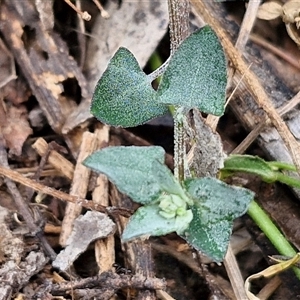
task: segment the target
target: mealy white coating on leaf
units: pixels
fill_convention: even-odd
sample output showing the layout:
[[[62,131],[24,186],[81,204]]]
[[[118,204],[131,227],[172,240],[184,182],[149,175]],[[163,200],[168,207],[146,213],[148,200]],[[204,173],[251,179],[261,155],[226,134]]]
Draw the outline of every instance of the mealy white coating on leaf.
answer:
[[[153,173],[153,177],[154,175],[157,179],[160,185],[162,190],[170,194],[176,194],[180,196],[184,194],[184,190],[182,188],[180,184],[175,178],[169,168],[165,165],[158,161],[154,161],[152,164],[151,170]]]
[[[202,252],[215,261],[218,262],[222,261],[227,250],[230,237],[232,230],[232,225],[226,220],[221,220],[221,219],[214,223],[210,222],[204,222],[201,218],[202,215],[200,210],[195,207],[192,207],[194,217],[190,224],[189,228],[181,236],[191,245],[196,249]]]
[[[175,222],[175,218],[166,218],[160,215],[160,208],[156,205],[145,206],[141,207],[133,214],[128,223],[122,235],[122,241],[124,242],[132,240],[137,238],[141,238],[149,236],[159,236],[167,234],[176,231],[177,229]]]
[[[138,238],[153,236],[161,236],[173,232],[182,233],[189,225],[193,217],[193,214],[191,210],[186,211],[185,215],[179,216],[175,218],[169,214],[162,216],[159,207],[156,205],[149,205],[141,207],[133,214],[128,223],[122,235],[122,241],[125,242]]]
[[[158,161],[163,166],[165,152],[163,148],[158,146],[141,147],[133,146],[125,147],[124,145],[119,147],[108,147],[94,153],[84,160],[83,164],[88,167],[99,173],[104,173],[108,177],[110,181],[114,183],[120,191],[126,194],[136,202],[143,204],[149,203],[157,199],[162,192],[160,185],[151,170],[152,164],[154,161]]]
[[[197,249],[201,251],[217,262],[222,261],[226,252],[228,245],[234,219],[240,216],[246,212],[251,200],[254,198],[254,193],[246,189],[237,187],[230,186],[214,178],[202,178],[187,180],[185,184],[188,192],[194,200],[195,205],[191,207],[194,217],[189,226],[182,236],[187,242]]]
[[[162,103],[183,106],[189,108],[197,108],[203,112],[216,115],[221,115],[224,113],[225,95],[227,80],[226,61],[222,47],[216,35],[209,26],[206,26],[193,33],[185,40],[181,44],[170,60],[168,67],[162,77],[158,90],[159,99]]]
[[[184,214],[182,213],[181,212],[178,216],[177,214],[175,222],[177,228],[176,232],[179,234],[183,233],[190,225],[191,222],[193,218],[193,214],[192,210],[186,210]]]
[[[159,214],[163,217],[167,219],[171,219],[176,217],[176,211],[168,211],[170,212],[163,211],[159,211]]]
[[[115,126],[128,127],[133,127],[144,123],[154,118],[162,115],[168,112],[167,107],[158,101],[156,91],[152,88],[151,83],[144,72],[141,69],[133,54],[127,48],[120,48],[111,59],[107,68],[98,82],[96,86],[92,100],[91,109],[91,113],[102,122]]]
[[[176,212],[176,211],[178,207],[174,202],[173,204],[172,195],[164,195],[159,198],[160,200],[159,204],[158,205],[161,210],[168,213],[172,212]]]
[[[200,178],[191,180],[187,180],[187,188],[188,192],[199,205],[205,210],[209,210],[209,214],[208,212],[203,213],[203,218],[207,219],[207,221],[211,221],[224,218],[232,220],[240,216],[246,212],[250,202],[254,197],[254,193],[247,189],[239,187],[232,186],[225,183],[217,179],[213,178],[205,177],[207,178]]]

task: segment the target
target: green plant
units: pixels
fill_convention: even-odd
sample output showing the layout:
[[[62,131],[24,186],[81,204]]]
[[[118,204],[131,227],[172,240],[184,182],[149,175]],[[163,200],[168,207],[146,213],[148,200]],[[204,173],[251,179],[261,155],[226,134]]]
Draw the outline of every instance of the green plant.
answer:
[[[249,204],[254,196],[253,192],[243,188],[230,186],[217,179],[208,177],[183,179],[182,176],[174,177],[170,170],[164,165],[164,150],[160,147],[109,147],[93,154],[84,161],[84,165],[98,172],[104,173],[121,191],[131,197],[134,201],[144,205],[133,214],[122,236],[124,242],[140,237],[163,235],[175,231],[194,247],[203,252],[217,262],[222,261],[226,252],[232,228],[233,220],[246,212]],[[224,113],[226,78],[226,62],[222,48],[217,37],[210,27],[206,26],[192,34],[183,42],[172,56],[163,74],[157,92],[152,88],[151,83],[155,76],[144,74],[133,55],[126,48],[120,48],[111,60],[106,70],[96,86],[90,111],[101,121],[115,126],[132,127],[146,122],[151,119],[166,113],[169,109],[176,112],[173,116],[175,122],[181,126],[185,119],[185,113],[192,108],[196,108],[205,113],[220,115]]]
[[[257,156],[245,155],[231,155],[224,161],[224,168],[221,169],[220,176],[223,179],[236,173],[249,173],[261,177],[262,180],[268,183],[273,183],[277,181],[288,185],[292,187],[300,188],[300,180],[283,173],[285,171],[296,171],[295,166],[287,163],[274,161],[268,162]],[[286,257],[293,257],[297,253],[293,247],[276,226],[270,218],[258,204],[256,201],[252,201],[249,206],[247,213],[260,228],[280,254]],[[295,267],[294,266],[294,271],[299,280],[300,278],[300,269]]]
[[[259,157],[255,156],[247,155],[231,155],[226,159],[224,163],[224,167],[221,171],[221,177],[225,178],[226,177],[233,174],[235,172],[244,172],[253,174],[261,177],[262,180],[268,183],[272,183],[278,181],[282,183],[286,184],[292,187],[300,188],[300,183],[299,179],[297,179],[283,173],[283,171],[296,171],[295,166],[287,163],[274,161],[268,162]]]
[[[226,78],[226,64],[223,50],[217,37],[210,27],[206,26],[192,34],[184,41],[173,55],[163,75],[157,91],[152,88],[151,83],[153,76],[144,74],[132,53],[127,48],[120,48],[112,58],[107,68],[96,86],[91,107],[91,113],[101,121],[114,126],[133,127],[144,123],[154,118],[167,113],[170,105],[182,106],[188,109],[197,108],[201,111],[209,114],[220,115],[224,113]]]
[[[118,188],[122,192],[128,195],[136,202],[144,205],[137,210],[131,218],[122,236],[122,241],[128,241],[138,237],[157,236],[166,234],[175,231],[189,243],[197,249],[202,251],[216,261],[222,261],[228,245],[233,220],[247,211],[248,204],[253,198],[253,193],[247,189],[230,186],[214,178],[193,178],[185,180],[181,185],[174,177],[170,170],[163,164],[164,158],[164,150],[159,146],[143,147],[120,147],[109,147],[93,154],[84,161],[85,165],[98,172],[104,173]]]

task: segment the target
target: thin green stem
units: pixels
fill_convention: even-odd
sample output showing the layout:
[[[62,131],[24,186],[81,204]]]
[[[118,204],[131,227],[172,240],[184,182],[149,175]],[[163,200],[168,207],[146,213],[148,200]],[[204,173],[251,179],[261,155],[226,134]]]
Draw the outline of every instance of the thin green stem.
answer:
[[[156,79],[159,84],[160,81],[160,77],[165,71],[169,63],[170,58],[168,58],[162,65],[162,61],[160,57],[157,52],[154,52],[151,57],[149,61],[150,67],[153,72],[148,75],[147,75],[149,79],[151,82]]]
[[[300,188],[300,180],[297,178],[292,177],[279,172],[276,172],[277,177],[277,181],[281,181],[280,182],[288,185],[292,187]]]
[[[259,205],[255,201],[251,201],[247,214],[248,213],[249,215],[264,233],[280,254],[285,256],[292,257],[296,255],[296,251],[294,249],[279,230],[269,217]],[[300,269],[293,267],[294,271],[298,279],[300,280]]]
[[[269,166],[271,166],[273,170],[286,170],[295,171],[295,172],[297,171],[296,167],[292,164],[287,163],[283,162],[273,161],[269,161],[271,162],[267,162]]]

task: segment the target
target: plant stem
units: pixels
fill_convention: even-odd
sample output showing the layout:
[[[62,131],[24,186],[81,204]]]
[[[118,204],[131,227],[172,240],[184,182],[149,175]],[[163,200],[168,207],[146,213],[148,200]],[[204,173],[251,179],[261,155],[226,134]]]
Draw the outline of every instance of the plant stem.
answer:
[[[184,132],[183,123],[180,117],[179,116],[180,112],[178,107],[175,107],[175,112],[173,116],[174,120],[174,175],[181,183],[184,179],[184,161],[186,153],[184,138]]]
[[[254,201],[252,201],[248,209],[248,214],[264,233],[280,254],[285,256],[292,257],[296,255],[296,251],[294,249],[279,230],[272,221],[269,217],[258,204]],[[293,267],[294,271],[298,279],[300,279],[300,269]]]
[[[180,44],[189,34],[189,0],[168,0],[169,16],[170,39],[171,49],[171,56],[176,50]],[[182,111],[182,107],[176,107],[173,115],[174,119],[174,174],[177,179],[181,182],[184,178],[184,166],[185,158],[186,150],[185,152],[184,134],[183,121],[181,117]]]
[[[277,180],[281,182],[282,183],[283,183],[292,187],[300,188],[300,180],[297,178],[292,177],[278,172],[277,175]]]
[[[271,165],[272,169],[277,170],[286,170],[295,171],[295,172],[297,171],[296,167],[292,164],[284,162],[274,161],[269,161],[271,162],[267,162],[270,167]]]
[[[160,59],[159,55],[155,52],[151,57],[149,62],[150,64],[151,69],[155,70],[147,76],[148,78],[151,82],[156,79],[160,82],[160,80],[158,77],[162,75],[165,71],[169,63],[170,58],[168,58],[162,65],[161,57]]]

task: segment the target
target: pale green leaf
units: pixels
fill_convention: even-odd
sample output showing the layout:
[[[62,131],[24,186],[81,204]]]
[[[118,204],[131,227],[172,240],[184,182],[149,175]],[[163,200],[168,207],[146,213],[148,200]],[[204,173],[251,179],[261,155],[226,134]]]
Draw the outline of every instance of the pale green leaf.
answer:
[[[127,147],[123,146],[117,147],[108,147],[94,153],[84,160],[83,164],[97,172],[106,174],[110,181],[114,183],[121,192],[129,196],[136,202],[143,204],[149,203],[157,199],[161,193],[162,190],[159,183],[154,175],[152,171],[152,164],[155,160],[161,163],[164,163],[164,148],[157,146],[142,147],[132,146]]]
[[[173,194],[177,195],[181,197],[186,201],[187,197],[179,182],[177,181],[170,170],[166,165],[161,163],[158,161],[154,161],[152,164],[152,170],[153,176],[155,176],[157,181],[158,181],[160,186],[163,191],[168,193],[169,194]]]
[[[173,218],[166,218],[160,215],[160,208],[156,205],[149,205],[141,207],[133,214],[128,223],[122,235],[122,241],[125,242],[132,240],[136,238],[147,238],[151,236],[161,236],[173,232],[182,232],[187,227],[191,220],[192,216],[190,211],[184,216]]]

